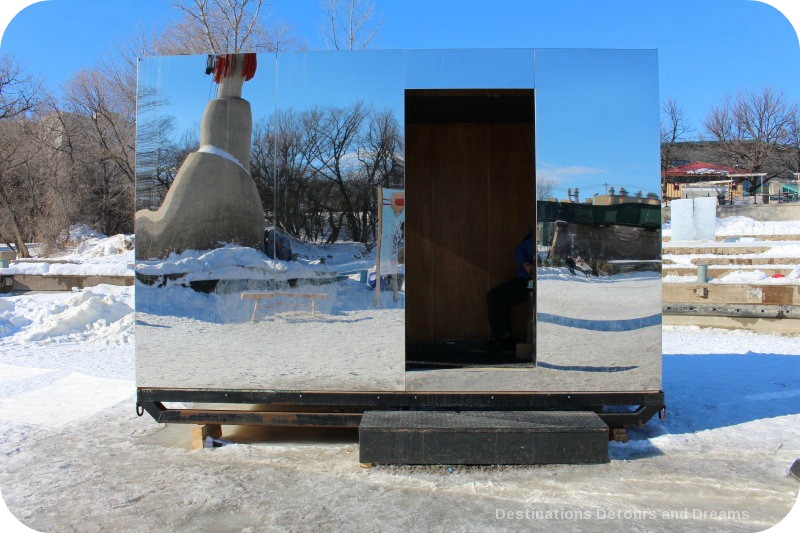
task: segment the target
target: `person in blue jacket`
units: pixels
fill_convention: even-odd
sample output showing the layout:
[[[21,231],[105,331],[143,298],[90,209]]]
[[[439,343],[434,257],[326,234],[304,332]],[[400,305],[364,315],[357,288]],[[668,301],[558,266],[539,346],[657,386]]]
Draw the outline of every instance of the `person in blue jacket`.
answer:
[[[531,287],[530,283],[535,273],[535,262],[533,250],[533,237],[531,232],[517,245],[514,252],[517,269],[515,278],[500,284],[491,289],[487,294],[488,317],[492,336],[490,346],[503,350],[512,349],[515,344],[512,331],[511,318],[511,308],[515,305],[529,302]]]

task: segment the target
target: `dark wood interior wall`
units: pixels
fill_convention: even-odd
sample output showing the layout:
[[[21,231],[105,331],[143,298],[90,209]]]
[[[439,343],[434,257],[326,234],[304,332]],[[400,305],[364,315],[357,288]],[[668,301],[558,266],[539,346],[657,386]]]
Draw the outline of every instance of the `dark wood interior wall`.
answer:
[[[417,122],[406,123],[407,258],[406,265],[406,338],[412,342],[439,342],[451,339],[487,340],[489,336],[485,295],[491,287],[515,276],[514,247],[534,225],[534,200],[533,126],[531,122]],[[515,331],[523,333],[530,315],[529,309],[519,305],[514,314]]]

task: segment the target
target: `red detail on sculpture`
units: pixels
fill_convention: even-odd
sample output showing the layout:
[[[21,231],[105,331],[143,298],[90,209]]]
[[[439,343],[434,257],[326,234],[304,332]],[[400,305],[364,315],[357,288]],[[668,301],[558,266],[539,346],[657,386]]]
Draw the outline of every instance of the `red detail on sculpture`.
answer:
[[[257,65],[257,57],[255,53],[249,53],[244,56],[244,64],[242,74],[244,76],[245,82],[253,78],[255,74]]]
[[[216,56],[213,75],[215,83],[219,83],[224,78],[230,77],[236,69],[237,63],[237,54],[225,54]],[[252,79],[255,75],[257,64],[256,53],[248,53],[246,54],[239,54],[244,56],[243,61],[242,75],[246,81]]]

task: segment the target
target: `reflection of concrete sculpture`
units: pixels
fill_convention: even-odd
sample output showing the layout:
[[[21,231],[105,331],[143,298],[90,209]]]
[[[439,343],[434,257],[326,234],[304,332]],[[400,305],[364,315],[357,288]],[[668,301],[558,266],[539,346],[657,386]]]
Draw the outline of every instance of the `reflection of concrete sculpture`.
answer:
[[[265,223],[261,202],[256,187],[249,173],[249,158],[252,120],[249,102],[241,98],[243,83],[255,74],[256,54],[232,54],[217,57],[214,66],[214,78],[219,84],[217,97],[207,104],[201,123],[200,147],[185,160],[158,211],[140,210],[136,215],[136,254],[139,259],[167,257],[170,253],[191,249],[214,249],[230,242],[261,249]]]

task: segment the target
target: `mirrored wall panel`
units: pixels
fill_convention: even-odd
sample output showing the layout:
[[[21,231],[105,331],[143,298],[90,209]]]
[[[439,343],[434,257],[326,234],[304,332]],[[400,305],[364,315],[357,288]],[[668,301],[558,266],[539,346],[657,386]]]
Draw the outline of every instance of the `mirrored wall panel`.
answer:
[[[551,390],[659,390],[661,386],[661,250],[659,128],[657,57],[656,51],[572,50],[536,50],[537,122],[537,219],[536,237],[537,269],[536,311],[537,371]]]
[[[277,112],[264,120],[276,143],[274,172],[275,218],[268,230],[275,232],[275,257],[287,267],[286,285],[276,297],[270,325],[276,333],[277,388],[284,390],[404,390],[405,275],[404,228],[405,213],[403,123],[403,51],[367,52],[278,54]]]
[[[286,53],[148,58],[140,63],[137,133],[136,294],[138,387],[335,391],[659,391],[661,371],[660,226],[657,57],[654,51],[528,50],[438,50]]]
[[[275,388],[275,329],[261,319],[261,301],[254,296],[278,289],[285,266],[265,253],[266,214],[273,212],[270,182],[273,163],[267,147],[258,142],[259,126],[253,118],[275,114],[275,58],[271,55],[241,54],[225,56],[186,56],[142,59],[139,68],[137,131],[136,282],[136,359],[138,387],[269,389]]]

